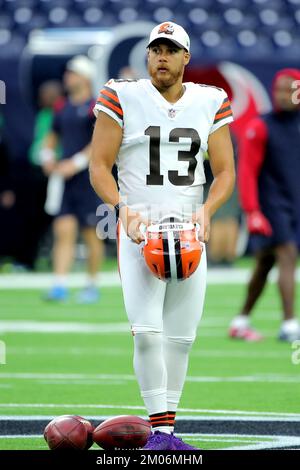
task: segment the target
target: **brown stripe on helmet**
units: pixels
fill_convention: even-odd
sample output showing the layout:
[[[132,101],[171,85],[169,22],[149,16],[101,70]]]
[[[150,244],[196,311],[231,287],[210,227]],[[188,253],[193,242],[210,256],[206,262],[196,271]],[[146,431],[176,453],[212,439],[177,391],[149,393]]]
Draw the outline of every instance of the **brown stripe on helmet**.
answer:
[[[170,259],[169,256],[169,248],[168,239],[164,237],[163,236],[162,242],[163,240],[163,253],[164,259],[165,275],[165,279],[170,279],[171,277]]]

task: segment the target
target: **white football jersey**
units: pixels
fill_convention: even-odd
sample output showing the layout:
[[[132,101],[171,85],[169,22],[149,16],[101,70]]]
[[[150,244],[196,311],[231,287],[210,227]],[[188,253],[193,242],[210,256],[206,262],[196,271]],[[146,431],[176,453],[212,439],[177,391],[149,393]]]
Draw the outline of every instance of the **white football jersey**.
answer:
[[[175,216],[180,218],[189,219],[191,214],[202,202],[205,179],[203,164],[203,159],[208,147],[208,137],[214,131],[233,120],[229,101],[224,89],[193,83],[184,83],[185,91],[182,97],[174,104],[169,103],[154,86],[148,78],[139,80],[110,80],[102,89],[94,109],[96,116],[100,110],[106,113],[115,120],[123,128],[123,138],[117,161],[120,196],[130,207],[150,216],[152,220],[159,220],[165,216]]]

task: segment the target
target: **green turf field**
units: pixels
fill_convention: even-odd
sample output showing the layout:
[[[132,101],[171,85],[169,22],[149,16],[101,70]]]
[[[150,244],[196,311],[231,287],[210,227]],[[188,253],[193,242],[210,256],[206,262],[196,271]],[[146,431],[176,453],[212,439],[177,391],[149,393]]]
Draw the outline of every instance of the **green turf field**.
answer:
[[[146,416],[132,369],[132,341],[123,306],[121,290],[118,286],[102,288],[102,298],[98,304],[90,306],[79,306],[72,300],[60,305],[46,303],[41,299],[42,289],[0,290],[0,340],[4,341],[6,348],[6,364],[0,365],[0,417],[7,423],[6,417],[11,423],[6,433],[2,430],[0,437],[0,449],[46,449],[46,444],[33,429],[22,436],[22,420],[46,419],[63,414],[78,414],[93,418],[123,414]],[[294,436],[293,429],[286,431],[286,425],[300,422],[300,366],[292,363],[293,350],[290,344],[280,343],[276,338],[280,322],[280,307],[275,285],[269,285],[255,312],[253,323],[266,336],[266,340],[256,345],[227,339],[228,325],[233,314],[238,310],[244,287],[240,285],[208,285],[205,313],[200,326],[198,338],[192,350],[189,371],[178,415],[184,424],[185,440],[193,445],[206,449],[236,448],[277,442],[281,433],[287,436]],[[272,420],[283,423],[281,427],[271,433]],[[251,420],[255,420],[258,432],[251,428]],[[250,432],[241,432],[241,427],[249,425]],[[263,431],[269,421],[268,432]],[[295,447],[298,441],[291,441]]]

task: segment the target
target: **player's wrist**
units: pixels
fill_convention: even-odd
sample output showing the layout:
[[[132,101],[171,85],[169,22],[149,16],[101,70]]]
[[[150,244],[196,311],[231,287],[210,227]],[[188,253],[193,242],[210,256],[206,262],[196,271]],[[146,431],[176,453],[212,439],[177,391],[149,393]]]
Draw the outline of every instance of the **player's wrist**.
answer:
[[[89,164],[88,158],[84,153],[80,152],[78,152],[72,157],[72,161],[77,172],[83,171],[84,170],[88,168],[88,164]]]
[[[121,212],[119,211],[123,208],[126,208],[127,207],[125,203],[122,201],[118,202],[118,203],[114,205],[114,208],[116,212]]]
[[[50,148],[42,148],[39,154],[39,158],[40,162],[42,165],[55,161],[55,159],[56,155],[54,150]]]

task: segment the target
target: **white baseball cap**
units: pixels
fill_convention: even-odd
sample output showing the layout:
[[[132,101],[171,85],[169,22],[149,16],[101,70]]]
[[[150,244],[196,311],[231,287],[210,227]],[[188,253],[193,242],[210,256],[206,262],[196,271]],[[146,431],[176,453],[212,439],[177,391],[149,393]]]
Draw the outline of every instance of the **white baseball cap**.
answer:
[[[94,79],[95,75],[95,66],[94,62],[90,60],[87,56],[83,55],[77,55],[68,61],[66,65],[66,70],[74,72],[86,78],[91,81]]]
[[[186,49],[189,53],[190,47],[190,40],[188,35],[184,28],[177,24],[172,22],[164,22],[153,28],[150,34],[148,46],[149,47],[153,41],[163,38],[171,41],[179,47]]]

